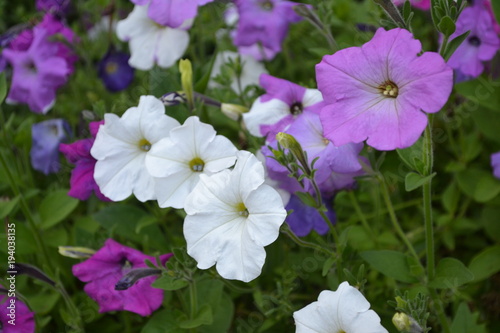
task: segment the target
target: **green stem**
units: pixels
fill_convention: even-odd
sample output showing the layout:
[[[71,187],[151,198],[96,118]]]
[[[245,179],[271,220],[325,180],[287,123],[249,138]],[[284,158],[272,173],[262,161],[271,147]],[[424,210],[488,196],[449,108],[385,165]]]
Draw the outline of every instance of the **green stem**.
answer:
[[[331,252],[316,244],[305,241],[296,236],[290,229],[288,225],[284,224],[281,230],[281,232],[285,233],[287,236],[291,238],[293,242],[294,242],[298,245],[303,247],[308,248],[322,252],[330,256],[332,255],[332,252]]]
[[[197,294],[196,285],[195,281],[191,278],[189,282],[189,287],[190,303],[190,319],[194,319],[196,315],[198,310],[197,307]]]
[[[72,319],[73,319],[76,326],[75,327],[76,332],[84,332],[83,325],[82,327],[82,322],[79,310],[78,309],[66,291],[63,285],[59,283],[56,284],[56,289],[62,296],[69,310]]]
[[[348,191],[349,196],[351,201],[360,220],[367,233],[374,236],[373,240],[376,246],[377,244],[377,236],[375,235],[374,234],[373,230],[368,223],[366,217],[362,211],[360,207],[356,197],[353,192],[354,191]]]

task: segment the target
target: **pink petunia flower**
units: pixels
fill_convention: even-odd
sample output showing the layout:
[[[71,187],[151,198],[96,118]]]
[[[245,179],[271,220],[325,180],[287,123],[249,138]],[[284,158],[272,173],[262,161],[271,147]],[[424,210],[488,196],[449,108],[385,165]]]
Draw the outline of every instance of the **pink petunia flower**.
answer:
[[[79,264],[74,265],[72,269],[74,275],[83,282],[87,282],[83,290],[100,305],[99,313],[114,311],[128,311],[136,313],[142,316],[148,316],[162,305],[163,297],[163,290],[151,287],[151,283],[157,278],[154,276],[146,277],[137,281],[134,285],[125,290],[115,290],[115,285],[120,281],[122,277],[132,269],[147,267],[145,263],[145,258],[155,263],[155,258],[144,254],[137,250],[125,246],[109,238],[102,248],[97,251],[92,257]],[[160,258],[163,264],[173,255],[171,254],[165,254],[160,256]]]
[[[93,138],[83,139],[70,144],[59,144],[59,151],[64,154],[69,162],[75,165],[75,167],[72,171],[71,175],[69,196],[82,200],[87,200],[91,195],[93,191],[99,199],[103,201],[111,201],[107,197],[102,194],[93,176],[96,162],[96,159],[91,156],[90,151],[95,140],[100,124],[104,124],[104,121],[90,123],[89,126],[92,137]]]
[[[427,125],[426,113],[434,113],[439,111],[447,101],[453,87],[453,71],[439,54],[432,52],[426,52],[418,56],[422,49],[421,43],[413,37],[409,31],[398,28],[387,31],[380,27],[372,39],[361,47],[352,47],[341,50],[332,55],[326,55],[316,67],[316,75],[319,89],[322,93],[326,106],[322,108],[320,115],[324,130],[325,137],[331,140],[337,146],[352,142],[358,143],[367,140],[367,144],[379,150],[390,150],[409,147],[415,143]]]

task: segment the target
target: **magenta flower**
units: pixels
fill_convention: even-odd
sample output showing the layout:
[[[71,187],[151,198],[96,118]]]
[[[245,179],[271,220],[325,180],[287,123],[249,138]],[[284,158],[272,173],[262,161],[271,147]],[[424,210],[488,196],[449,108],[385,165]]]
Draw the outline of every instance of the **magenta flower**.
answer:
[[[500,179],[500,152],[498,152],[491,155],[491,165],[493,169],[493,173],[496,178]]]
[[[0,295],[0,331],[3,333],[31,333],[35,332],[35,322],[34,315],[24,303],[15,297],[6,297],[9,295]],[[5,281],[9,282],[8,276]],[[0,289],[4,287],[0,285]]]
[[[71,130],[69,125],[64,119],[52,119],[38,123],[37,123],[32,126],[32,146],[30,152],[31,164],[34,169],[45,174],[54,173],[60,171],[59,152],[58,148],[61,142],[65,142],[71,134]]]
[[[91,195],[93,191],[99,199],[103,201],[111,201],[107,197],[102,194],[93,177],[95,165],[97,161],[91,156],[90,152],[100,125],[104,123],[104,121],[94,122],[89,124],[90,131],[92,138],[84,139],[75,142],[71,144],[59,144],[59,151],[64,154],[67,160],[76,166],[71,172],[69,196],[82,200],[87,200]]]
[[[53,105],[55,101],[56,90],[66,82],[70,71],[66,62],[63,58],[57,56],[58,48],[56,44],[47,41],[47,31],[41,28],[35,27],[33,31],[34,36],[31,44],[26,51],[17,51],[10,49],[4,49],[3,55],[13,68],[13,74],[11,87],[6,101],[13,104],[18,103],[27,103],[32,111],[38,113],[47,113]]]
[[[196,18],[198,7],[214,1],[215,0],[130,0],[137,5],[146,5],[150,4],[148,10],[148,17],[150,18],[159,24],[164,26],[168,26],[172,28],[179,28],[186,20]]]
[[[471,7],[465,8],[460,15],[456,24],[456,30],[454,34],[450,36],[450,40],[470,30],[470,33],[465,41],[458,48],[448,61],[448,65],[466,75],[467,76],[477,77],[483,72],[484,68],[483,62],[491,60],[500,48],[500,40],[496,32],[488,9],[480,3]]]
[[[286,80],[277,78],[267,74],[261,74],[260,79],[260,85],[266,90],[266,94],[259,97],[253,104],[249,112],[243,115],[244,122],[251,134],[255,136],[268,136],[272,142],[277,133],[284,130],[304,113],[319,113],[323,105],[321,93],[316,89],[307,89],[303,87]]]
[[[151,283],[156,279],[155,275],[138,280],[133,286],[125,290],[115,290],[115,286],[122,278],[127,273],[132,269],[147,267],[145,263],[145,259],[156,262],[154,257],[146,255],[137,250],[125,246],[109,238],[102,248],[97,251],[92,257],[79,264],[74,265],[72,269],[74,275],[83,282],[87,282],[83,290],[99,304],[99,313],[114,311],[128,311],[136,313],[142,316],[148,316],[162,305],[163,297],[163,290],[151,287]],[[163,264],[173,255],[171,254],[165,254],[160,256],[160,258]]]
[[[447,101],[453,87],[453,72],[440,55],[433,52],[426,52],[418,56],[422,49],[421,44],[409,31],[397,28],[387,31],[380,27],[372,39],[361,47],[352,47],[341,50],[332,55],[326,55],[316,67],[316,75],[318,86],[327,105],[321,111],[321,118],[326,138],[330,139],[337,146],[352,142],[358,143],[367,140],[367,144],[379,150],[390,150],[409,147],[417,141],[427,125],[426,113],[437,113]]]
[[[236,34],[233,40],[235,45],[240,46],[252,46],[259,44],[272,51],[277,52],[281,51],[281,45],[288,32],[289,24],[299,22],[302,18],[292,8],[299,3],[282,0],[236,0],[235,3],[238,9],[239,19]]]
[[[431,0],[410,0],[411,5],[416,8],[422,9],[423,10],[429,10],[431,5]],[[404,4],[406,0],[393,0],[394,4],[398,5],[402,5]]]

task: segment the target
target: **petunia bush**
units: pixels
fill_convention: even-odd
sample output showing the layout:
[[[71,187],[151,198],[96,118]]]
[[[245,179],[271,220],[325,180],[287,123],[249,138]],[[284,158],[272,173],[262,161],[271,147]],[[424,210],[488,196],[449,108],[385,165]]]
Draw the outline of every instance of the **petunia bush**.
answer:
[[[500,332],[500,130],[499,29],[500,8],[496,1],[288,0],[147,0],[23,1],[1,3],[0,42],[0,216],[5,223],[0,236],[0,332],[204,332],[314,332],[318,333],[413,332]]]

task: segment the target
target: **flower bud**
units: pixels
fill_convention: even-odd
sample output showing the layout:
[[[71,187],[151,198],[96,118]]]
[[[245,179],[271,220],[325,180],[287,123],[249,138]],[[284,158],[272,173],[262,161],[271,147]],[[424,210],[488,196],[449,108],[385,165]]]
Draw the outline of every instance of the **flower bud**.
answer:
[[[276,136],[276,138],[279,143],[284,149],[288,149],[293,155],[297,161],[301,164],[306,174],[308,175],[312,174],[304,152],[300,144],[292,135],[280,132]]]
[[[190,60],[186,59],[181,59],[179,62],[179,68],[181,75],[181,82],[183,90],[186,96],[186,98],[191,110],[193,109],[194,105],[194,94],[193,89],[192,70],[192,66]]]
[[[96,251],[92,249],[81,247],[63,246],[59,246],[58,249],[59,253],[64,256],[77,259],[81,259],[90,258]]]
[[[175,92],[170,92],[160,97],[160,99],[166,107],[167,106],[174,106],[186,102],[186,95],[184,92],[180,91],[173,91]]]
[[[139,268],[131,270],[126,274],[117,282],[115,286],[115,290],[126,290],[133,286],[137,281],[148,276],[157,275],[161,274],[161,269],[145,268]]]
[[[405,313],[401,313],[397,312],[398,313],[395,313],[392,319],[392,321],[394,325],[398,330],[399,331],[408,331],[410,327],[410,322],[409,317]]]
[[[221,111],[228,117],[236,121],[239,119],[240,115],[249,111],[250,110],[246,107],[239,105],[222,103],[221,106]]]

